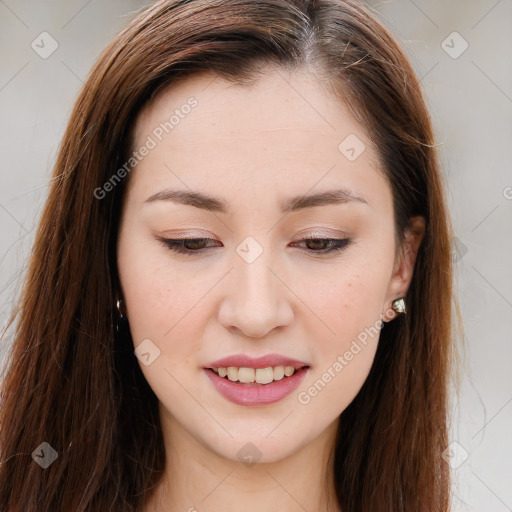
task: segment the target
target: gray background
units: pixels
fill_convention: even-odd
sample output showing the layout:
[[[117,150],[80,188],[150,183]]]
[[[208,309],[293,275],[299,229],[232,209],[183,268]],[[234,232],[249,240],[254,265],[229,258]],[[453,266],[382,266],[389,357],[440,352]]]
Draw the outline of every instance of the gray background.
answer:
[[[453,421],[450,446],[446,458],[454,469],[454,511],[512,511],[512,371],[512,268],[510,264],[512,251],[512,0],[451,1],[394,0],[370,3],[380,18],[402,43],[421,79],[433,118],[444,171],[447,177],[449,203],[455,229],[454,258],[457,262],[457,290],[466,332],[460,400],[453,391]],[[99,53],[145,2],[132,0],[0,0],[0,148],[1,152],[0,223],[2,230],[0,241],[0,327],[5,326],[14,298],[18,292],[37,223],[46,195],[50,172],[76,95]],[[45,30],[57,41],[58,49],[44,60],[30,45]],[[0,344],[0,366],[11,341],[8,334]],[[46,38],[45,49],[50,48],[50,40]]]

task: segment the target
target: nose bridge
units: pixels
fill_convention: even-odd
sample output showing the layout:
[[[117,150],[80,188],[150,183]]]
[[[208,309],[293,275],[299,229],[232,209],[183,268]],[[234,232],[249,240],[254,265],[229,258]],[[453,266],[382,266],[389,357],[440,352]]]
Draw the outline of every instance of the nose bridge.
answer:
[[[262,336],[274,327],[287,324],[291,319],[291,307],[287,300],[286,287],[276,275],[275,263],[270,250],[265,249],[251,237],[247,237],[237,248],[233,258],[233,270],[230,274],[229,287],[222,305],[220,315],[221,322],[227,327],[237,327],[246,334],[253,337]]]
[[[259,304],[263,310],[269,308],[278,301],[276,297],[275,282],[276,278],[269,269],[272,265],[270,260],[265,251],[252,262],[248,262],[241,257],[237,258],[240,260],[235,264],[235,276],[240,285],[241,297],[246,299],[250,303],[253,308]]]

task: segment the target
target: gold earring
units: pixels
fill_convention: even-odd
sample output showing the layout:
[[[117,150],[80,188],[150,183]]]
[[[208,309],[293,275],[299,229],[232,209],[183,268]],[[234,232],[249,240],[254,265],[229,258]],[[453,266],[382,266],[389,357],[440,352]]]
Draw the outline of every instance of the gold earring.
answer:
[[[398,298],[400,299],[395,299],[392,303],[392,309],[398,313],[402,313],[406,314],[406,306],[404,298]]]

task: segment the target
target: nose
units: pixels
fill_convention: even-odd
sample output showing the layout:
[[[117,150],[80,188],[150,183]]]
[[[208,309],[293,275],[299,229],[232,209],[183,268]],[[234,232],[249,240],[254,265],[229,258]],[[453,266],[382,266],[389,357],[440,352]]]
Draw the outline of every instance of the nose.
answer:
[[[293,318],[293,308],[290,300],[293,296],[286,279],[279,275],[264,251],[254,262],[248,263],[236,255],[233,268],[226,278],[225,290],[219,311],[219,322],[227,329],[231,331],[239,331],[249,338],[262,338],[275,328],[282,327],[290,324]]]

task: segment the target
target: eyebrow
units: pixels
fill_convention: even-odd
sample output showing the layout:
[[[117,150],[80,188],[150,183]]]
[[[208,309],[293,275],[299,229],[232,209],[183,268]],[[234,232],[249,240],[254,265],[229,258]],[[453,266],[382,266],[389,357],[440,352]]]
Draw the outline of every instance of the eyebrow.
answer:
[[[292,197],[287,199],[281,203],[281,211],[284,212],[291,211],[291,212],[313,207],[354,202],[364,204],[368,202],[362,197],[346,189],[338,189],[307,195],[301,195]],[[204,210],[226,214],[231,213],[228,203],[222,199],[209,196],[199,192],[191,191],[166,189],[152,195],[145,200],[145,203],[151,203],[157,201],[170,201],[178,204],[189,205]]]

